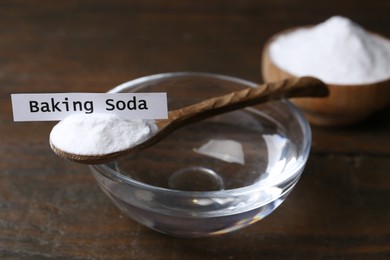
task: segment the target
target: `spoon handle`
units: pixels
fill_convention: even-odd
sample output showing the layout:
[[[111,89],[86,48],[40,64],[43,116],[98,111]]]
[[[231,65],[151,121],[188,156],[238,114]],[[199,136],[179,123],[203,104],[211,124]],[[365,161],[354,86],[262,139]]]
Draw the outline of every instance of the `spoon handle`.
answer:
[[[321,81],[315,78],[309,77],[303,77],[301,78],[287,79],[282,81],[271,83],[266,83],[254,88],[248,88],[218,97],[212,98],[196,104],[172,111],[169,114],[169,119],[170,123],[175,123],[180,125],[190,123],[209,117],[219,114],[254,105],[277,99],[297,97],[320,97],[328,95],[328,90],[325,84]]]

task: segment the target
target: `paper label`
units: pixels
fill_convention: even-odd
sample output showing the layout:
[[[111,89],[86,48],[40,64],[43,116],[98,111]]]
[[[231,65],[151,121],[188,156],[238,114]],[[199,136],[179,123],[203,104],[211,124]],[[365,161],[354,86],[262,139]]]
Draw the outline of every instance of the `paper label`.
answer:
[[[166,93],[45,93],[43,94],[11,94],[14,121],[56,121],[61,120],[72,114],[83,114],[108,113],[112,113],[117,115],[124,119],[164,119],[168,117],[167,98]]]

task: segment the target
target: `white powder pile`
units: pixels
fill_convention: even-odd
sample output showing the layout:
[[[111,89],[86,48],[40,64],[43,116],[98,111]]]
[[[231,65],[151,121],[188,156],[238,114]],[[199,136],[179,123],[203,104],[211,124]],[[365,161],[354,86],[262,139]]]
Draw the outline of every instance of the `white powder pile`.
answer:
[[[50,143],[59,149],[65,152],[81,155],[101,155],[121,151],[134,146],[142,142],[155,134],[157,128],[153,120],[125,120],[113,114],[95,114],[91,115],[75,114],[64,119],[54,126],[50,134]]]
[[[345,17],[335,16],[322,23],[310,28],[301,29],[279,36],[270,46],[269,53],[272,61],[282,69],[291,74],[297,76],[314,76],[328,83],[339,84],[361,84],[372,83],[390,78],[390,41],[380,37],[371,34],[358,25]]]

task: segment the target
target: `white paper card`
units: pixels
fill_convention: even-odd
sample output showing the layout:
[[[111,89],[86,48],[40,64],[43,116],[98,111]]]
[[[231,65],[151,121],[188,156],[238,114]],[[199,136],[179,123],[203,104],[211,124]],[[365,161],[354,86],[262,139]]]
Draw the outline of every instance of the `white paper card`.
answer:
[[[124,119],[164,119],[168,117],[167,97],[166,93],[154,93],[55,93],[33,94],[11,94],[14,121],[56,121],[61,120],[73,114],[113,113]]]

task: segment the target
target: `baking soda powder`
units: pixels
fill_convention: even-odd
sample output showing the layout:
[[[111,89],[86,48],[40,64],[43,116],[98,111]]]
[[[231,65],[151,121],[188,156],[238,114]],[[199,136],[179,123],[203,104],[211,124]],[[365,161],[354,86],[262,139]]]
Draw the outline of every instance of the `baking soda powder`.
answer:
[[[390,41],[366,31],[361,27],[345,17],[335,16],[322,23],[313,27],[305,29],[301,29],[279,36],[270,46],[269,52],[271,59],[278,67],[295,76],[311,76],[316,77],[328,83],[339,84],[363,84],[377,82],[390,78]]]
[[[132,147],[148,139],[156,133],[157,127],[153,120],[125,120],[113,114],[96,114],[90,115],[76,114],[68,117],[58,123],[52,130],[50,134],[50,143],[62,151],[74,154],[85,155],[101,155],[121,151]]]

